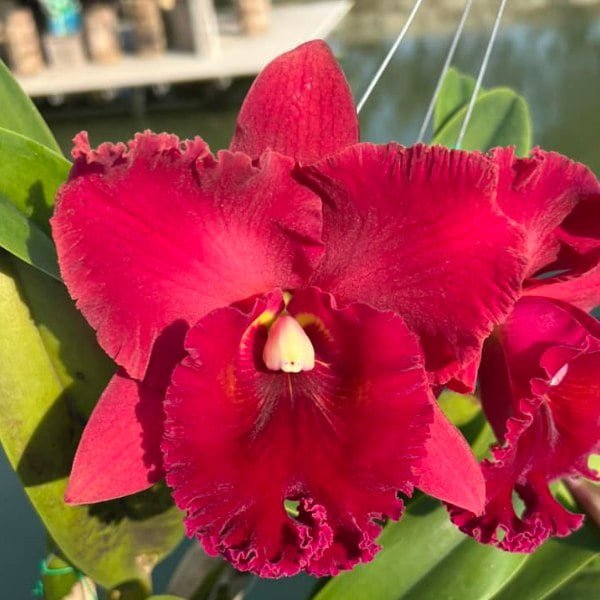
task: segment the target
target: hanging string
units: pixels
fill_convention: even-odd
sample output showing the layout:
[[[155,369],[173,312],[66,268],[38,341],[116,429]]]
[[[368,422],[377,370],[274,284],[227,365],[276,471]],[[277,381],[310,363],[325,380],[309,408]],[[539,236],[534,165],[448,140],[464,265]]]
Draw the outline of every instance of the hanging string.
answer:
[[[382,62],[357,105],[357,113],[359,114],[369,98],[373,90],[377,84],[406,34],[421,5],[423,0],[416,0],[414,5],[403,27],[386,56]]]
[[[489,61],[491,54],[497,35],[500,23],[507,0],[500,0],[499,6],[492,30],[480,69],[477,78],[475,86],[470,99],[466,114],[456,141],[455,148],[460,149],[462,145],[475,105]]]
[[[466,0],[459,22],[445,60],[444,64],[428,107],[425,117],[418,135],[417,142],[422,142],[429,126],[434,111],[438,96],[447,72],[452,62],[459,41],[462,35],[466,21],[472,5],[473,0]]]

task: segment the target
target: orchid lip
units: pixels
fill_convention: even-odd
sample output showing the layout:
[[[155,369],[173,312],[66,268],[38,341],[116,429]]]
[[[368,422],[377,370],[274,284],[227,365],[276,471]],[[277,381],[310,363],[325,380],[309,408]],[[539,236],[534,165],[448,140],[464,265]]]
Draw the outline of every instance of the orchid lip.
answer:
[[[297,320],[285,311],[278,316],[269,329],[267,339],[263,351],[263,360],[267,368],[274,371],[282,371],[286,373],[298,373],[312,370],[315,365],[315,352],[311,340]]]

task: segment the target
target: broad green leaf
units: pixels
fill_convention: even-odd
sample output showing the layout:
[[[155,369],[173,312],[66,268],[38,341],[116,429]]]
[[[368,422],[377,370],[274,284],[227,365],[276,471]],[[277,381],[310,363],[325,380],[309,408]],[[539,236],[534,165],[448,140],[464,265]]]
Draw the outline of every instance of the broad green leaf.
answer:
[[[558,590],[581,569],[597,556],[600,549],[600,533],[591,525],[587,522],[583,528],[566,538],[558,539],[553,539],[547,542],[528,559],[524,566],[510,582],[495,596],[493,600],[540,600],[547,597]]]
[[[479,544],[472,539],[465,537],[458,546],[438,563],[408,591],[407,596],[414,598],[432,598],[448,600],[485,600],[493,597],[496,592],[520,569],[527,559],[527,555],[506,553],[492,546]]]
[[[372,600],[398,600],[402,598],[425,598],[446,599],[455,598],[479,600],[492,597],[507,578],[512,577],[526,559],[524,555],[509,554],[488,546],[482,546],[462,534],[451,524],[446,511],[437,501],[423,496],[409,506],[403,519],[386,527],[379,540],[383,548],[371,563],[356,567],[353,571],[338,576],[325,585],[315,598],[319,600]]]
[[[49,219],[52,213],[55,195],[58,188],[67,178],[71,164],[66,159],[36,142],[16,133],[0,128],[0,194],[25,215],[31,218],[44,232],[49,233]]]
[[[468,425],[479,413],[481,409],[480,402],[474,395],[468,394],[461,394],[448,390],[444,390],[440,395],[438,399],[438,404],[447,417],[458,427],[462,427]]]
[[[507,88],[495,88],[480,95],[475,105],[462,146],[466,150],[480,150],[485,151],[494,147],[514,145],[518,155],[527,155],[531,147],[531,127],[529,111],[526,101],[512,90]],[[451,147],[455,146],[462,124],[466,115],[467,107],[465,106],[447,121],[434,138],[434,143]]]
[[[131,498],[85,507],[67,507],[62,500],[75,448],[84,423],[114,368],[106,356],[99,350],[92,332],[74,306],[63,286],[5,253],[0,253],[0,411],[0,438],[10,462],[18,474],[32,503],[51,536],[69,562],[107,588],[132,580],[146,581],[155,563],[178,543],[182,534],[181,516],[173,507],[168,490],[158,487]]]
[[[154,595],[147,599],[149,600],[183,600],[185,599],[181,597],[168,594],[166,595]]]
[[[383,549],[370,564],[360,566],[329,581],[316,596],[317,600],[371,600],[398,600],[406,598],[418,598],[442,600],[482,600],[486,599],[503,600],[541,600],[554,592],[595,557],[600,546],[599,533],[589,524],[568,538],[550,540],[533,555],[513,554],[479,544],[459,532],[451,524],[444,510],[431,499],[423,497],[410,505],[403,521],[387,525],[380,539]]]
[[[60,276],[54,244],[49,236],[39,228],[39,226],[29,219],[0,194],[0,246],[15,256],[60,281]]]
[[[61,150],[53,135],[30,98],[25,94],[4,63],[0,59],[0,127],[19,133],[34,140],[60,154]]]
[[[57,188],[67,177],[70,165],[63,157],[36,142],[16,133],[0,128],[0,246],[17,257],[47,274],[60,280],[55,249],[50,237],[49,221]]]
[[[586,565],[569,580],[556,592],[547,597],[553,600],[588,600],[597,597],[600,591],[600,557],[597,556]]]
[[[530,557],[524,567],[518,574],[496,597],[501,600],[510,600],[517,591],[524,600],[538,600],[547,597],[561,588],[600,553],[600,532],[588,516],[581,529],[565,538],[555,538],[548,541]],[[582,512],[564,482],[560,481],[552,485],[556,498],[571,511]]]
[[[405,593],[423,577],[427,576],[428,571],[450,553],[461,543],[463,536],[451,523],[445,510],[434,500],[427,497],[422,497],[409,505],[402,520],[398,523],[391,523],[384,528],[379,540],[383,548],[371,563],[355,567],[352,571],[341,574],[329,581],[316,595],[316,600],[337,600],[341,598],[345,600],[396,600],[404,597]]]
[[[453,115],[470,101],[472,95],[475,87],[475,79],[469,75],[461,73],[458,69],[451,67],[446,74],[436,102],[434,114],[434,137]],[[479,95],[485,90],[481,88]]]

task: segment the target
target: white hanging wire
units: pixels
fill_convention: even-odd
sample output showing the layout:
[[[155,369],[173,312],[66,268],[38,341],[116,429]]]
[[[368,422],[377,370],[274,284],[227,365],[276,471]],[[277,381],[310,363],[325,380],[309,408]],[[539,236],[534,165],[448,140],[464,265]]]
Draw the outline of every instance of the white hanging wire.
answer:
[[[500,23],[507,0],[500,0],[499,6],[481,66],[479,71],[474,89],[472,93],[466,113],[454,147],[459,150],[462,145],[474,108],[485,73],[487,69],[492,50],[496,39]]]
[[[438,96],[449,68],[452,62],[455,52],[464,29],[465,24],[473,2],[473,0],[466,0],[458,25],[444,62],[443,67],[438,80],[427,110],[426,114],[417,138],[417,143],[423,141],[433,115]]]
[[[382,62],[357,105],[357,113],[359,114],[369,98],[373,90],[377,84],[405,36],[421,5],[423,0],[416,0],[414,5],[403,27],[386,56]]]

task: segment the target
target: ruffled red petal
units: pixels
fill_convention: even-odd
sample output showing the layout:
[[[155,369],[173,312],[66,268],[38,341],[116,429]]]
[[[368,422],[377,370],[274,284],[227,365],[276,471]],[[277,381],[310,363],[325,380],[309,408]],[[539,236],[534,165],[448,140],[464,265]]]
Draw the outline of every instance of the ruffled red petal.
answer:
[[[569,303],[585,311],[590,311],[600,305],[600,264],[596,264],[582,273],[574,276],[572,274],[537,280],[532,280],[524,290],[523,294],[552,298]]]
[[[600,187],[592,172],[586,167],[554,152],[547,152],[536,147],[529,158],[515,157],[514,148],[496,148],[492,153],[493,158],[499,167],[498,196],[498,204],[507,215],[523,226],[526,234],[526,250],[528,261],[527,274],[532,274],[556,260],[560,247],[558,227],[580,202],[589,199],[591,195],[600,193]]]
[[[299,175],[323,198],[325,257],[311,282],[329,291],[343,304],[358,301],[398,312],[421,337],[429,370],[434,372],[434,382],[441,383],[462,375],[466,386],[472,383],[472,372],[468,367],[478,356],[482,342],[495,324],[503,321],[519,292],[523,263],[518,255],[522,242],[521,234],[495,206],[496,168],[490,159],[478,154],[424,146],[405,148],[397,145],[379,146],[361,143],[315,165],[302,169]]]
[[[600,184],[589,175],[589,184],[580,191],[578,203],[561,224],[556,233],[556,237],[560,244],[560,250],[556,261],[547,266],[548,276],[538,279],[530,279],[525,282],[524,293],[559,299],[574,305],[586,311],[592,310],[600,305]]]
[[[356,303],[338,311],[330,297],[314,289],[296,292],[287,309],[305,329],[315,349],[316,363],[314,370],[296,374],[268,371],[261,360],[268,324],[283,306],[280,292],[258,301],[248,314],[232,307],[214,311],[191,329],[186,342],[189,355],[175,370],[165,406],[167,418],[162,446],[168,483],[180,508],[186,511],[187,533],[198,536],[209,554],[220,553],[239,569],[270,577],[293,574],[302,569],[317,575],[331,574],[372,558],[378,548],[375,540],[384,518],[398,519],[403,509],[397,492],[411,493],[418,476],[414,469],[423,454],[432,415],[432,400],[419,344],[400,318]],[[295,503],[295,515],[286,514],[284,501]]]
[[[511,382],[502,387],[513,395],[502,399],[499,394],[491,396],[486,391],[492,387],[482,379],[482,399],[487,412],[512,414],[499,433],[499,439],[504,444],[493,449],[494,461],[485,461],[482,466],[486,482],[486,508],[482,518],[455,508],[451,509],[453,521],[464,531],[479,540],[512,551],[531,552],[550,536],[566,536],[581,525],[583,517],[569,512],[553,498],[548,485],[555,479],[571,475],[596,476],[587,466],[588,456],[600,452],[600,326],[590,317],[574,308],[541,298],[530,297],[519,301],[511,317],[503,328],[499,340],[504,360],[504,370]],[[513,493],[519,495],[525,506],[523,514],[519,515],[513,506]],[[490,404],[504,401],[505,407],[498,409]],[[491,422],[497,430],[498,418]],[[484,365],[490,357],[484,354]]]
[[[323,41],[317,40],[302,45],[272,61],[261,73],[252,86],[239,113],[236,130],[230,149],[234,151],[241,151],[253,157],[259,157],[267,148],[292,157],[304,163],[314,162],[357,142],[359,137],[358,121],[351,93],[343,73],[327,45]]]
[[[257,164],[245,155],[222,152],[216,160],[201,139],[181,143],[174,135],[139,134],[129,146],[105,144],[91,151],[84,133],[75,140],[73,176],[60,190],[52,226],[63,277],[80,310],[97,332],[100,345],[135,379],[143,378],[155,340],[168,329],[193,323],[209,311],[275,287],[296,287],[311,273],[311,265],[320,257],[320,202],[316,196],[289,177],[293,160],[274,154],[265,154]]]
[[[589,256],[593,254],[597,260],[600,249],[600,182],[588,171],[585,175],[585,185],[581,185],[579,201],[577,205],[565,219],[556,234],[563,245],[574,250],[578,254],[582,256]]]
[[[498,203],[506,214],[524,227],[527,243],[528,267],[524,293],[561,299],[588,310],[600,304],[600,183],[588,168],[554,152],[548,152],[535,148],[530,158],[516,158],[513,148],[498,148],[491,153],[499,168]],[[546,276],[540,279],[533,278],[534,274]]]
[[[98,402],[84,431],[76,453],[64,500],[70,504],[88,504],[126,496],[146,489],[163,477],[162,458],[160,447],[163,426],[162,397],[158,391],[149,386],[138,383],[121,371],[114,376]]]

